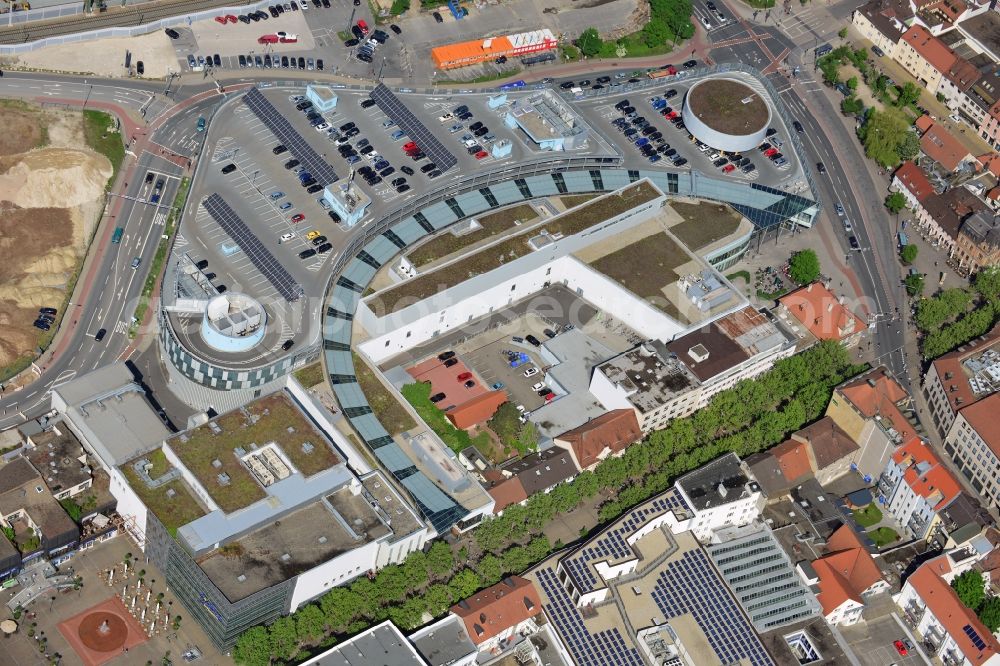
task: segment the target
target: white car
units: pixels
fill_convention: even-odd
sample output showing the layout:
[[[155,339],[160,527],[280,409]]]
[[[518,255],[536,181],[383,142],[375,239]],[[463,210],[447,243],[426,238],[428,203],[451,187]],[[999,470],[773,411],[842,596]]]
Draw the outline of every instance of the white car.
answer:
[[[523,376],[527,378],[536,375],[540,371],[535,367],[531,367],[524,371]]]
[[[712,23],[706,18],[702,18],[701,21],[705,28],[708,30],[712,29]]]
[[[542,382],[538,382],[531,387],[533,391],[539,391],[546,387],[545,386]]]
[[[516,408],[519,413],[523,413],[525,410],[525,406],[523,405],[517,405]]]
[[[323,122],[325,123],[321,123],[315,127],[315,130],[319,132],[324,131],[330,128],[330,124]]]
[[[283,243],[287,242],[291,240],[295,237],[295,234],[291,232],[286,232],[280,236],[279,243]]]

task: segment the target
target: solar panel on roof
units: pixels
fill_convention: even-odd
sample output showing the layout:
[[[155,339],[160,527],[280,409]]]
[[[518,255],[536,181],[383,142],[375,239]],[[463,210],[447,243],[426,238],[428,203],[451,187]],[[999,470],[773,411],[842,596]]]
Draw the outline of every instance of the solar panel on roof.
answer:
[[[985,641],[981,638],[976,630],[972,626],[967,624],[963,628],[963,630],[970,639],[975,647],[980,650],[984,650],[986,647]]]
[[[396,123],[399,127],[412,141],[416,143],[440,171],[444,172],[457,164],[457,159],[453,153],[445,147],[387,86],[381,84],[372,91],[370,96],[387,116]]]
[[[257,88],[253,88],[244,95],[243,101],[262,123],[266,125],[288,150],[291,155],[296,158],[319,183],[325,186],[340,180],[330,164],[325,161],[291,125],[287,120]]]
[[[231,238],[236,242],[258,270],[287,301],[296,301],[304,294],[303,289],[262,243],[259,239],[239,217],[218,193],[214,193],[202,203],[206,210]]]

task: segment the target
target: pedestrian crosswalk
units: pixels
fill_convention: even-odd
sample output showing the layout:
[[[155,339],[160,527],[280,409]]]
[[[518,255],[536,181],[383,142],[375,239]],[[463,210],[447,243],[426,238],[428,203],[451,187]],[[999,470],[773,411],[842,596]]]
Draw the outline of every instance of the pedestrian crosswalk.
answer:
[[[832,32],[833,28],[825,23],[829,23],[829,16],[827,10],[811,5],[807,7],[794,10],[790,14],[782,16],[777,23],[782,32],[790,38],[796,40],[803,35],[807,35],[820,38],[828,32]]]

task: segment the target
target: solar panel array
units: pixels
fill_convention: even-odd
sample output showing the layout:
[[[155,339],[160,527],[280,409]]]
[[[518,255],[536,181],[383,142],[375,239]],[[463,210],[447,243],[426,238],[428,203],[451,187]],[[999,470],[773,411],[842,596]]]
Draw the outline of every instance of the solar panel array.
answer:
[[[303,289],[262,243],[249,227],[242,221],[218,193],[214,193],[203,202],[206,211],[240,247],[260,273],[264,275],[283,298],[289,301],[296,301],[304,294]]]
[[[386,85],[380,84],[370,93],[370,97],[389,118],[397,123],[399,127],[429,158],[437,166],[440,171],[444,172],[457,164],[457,159],[399,99]]]
[[[686,552],[677,560],[669,563],[658,579],[652,594],[653,599],[667,619],[690,613],[705,634],[712,649],[723,664],[736,663],[746,658],[752,666],[773,666],[774,662],[764,648],[753,628],[730,594],[710,563],[704,551],[699,549]]]
[[[983,650],[987,647],[985,641],[980,637],[978,633],[971,625],[967,624],[963,628],[964,633],[969,637],[975,647],[979,650]]]
[[[643,662],[635,647],[627,647],[618,628],[592,633],[587,627],[579,610],[560,583],[554,570],[547,567],[538,571],[538,580],[548,600],[544,606],[548,617],[552,621],[576,663],[591,666],[642,666]]]
[[[326,186],[340,179],[331,165],[316,152],[301,135],[257,88],[253,88],[244,95],[244,102],[260,121],[266,125],[288,150],[315,179],[320,184]]]
[[[650,519],[663,513],[669,509],[687,509],[682,496],[676,489],[672,489],[660,497],[633,511],[620,523],[562,562],[563,567],[571,575],[578,590],[582,593],[592,592],[596,587],[598,582],[588,563],[610,559],[619,559],[633,555],[633,549],[625,540]]]

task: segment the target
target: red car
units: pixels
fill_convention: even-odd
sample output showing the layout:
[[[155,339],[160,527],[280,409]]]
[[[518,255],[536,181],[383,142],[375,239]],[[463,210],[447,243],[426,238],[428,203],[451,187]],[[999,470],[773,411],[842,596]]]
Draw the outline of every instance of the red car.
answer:
[[[367,24],[364,20],[358,20],[357,25],[361,30],[363,34],[367,34],[369,32],[369,28]]]
[[[407,152],[412,150],[416,150],[418,147],[416,143],[412,141],[410,141],[402,146],[402,150]]]
[[[676,111],[672,111],[665,116],[665,117],[672,120],[678,116],[678,114]]]
[[[234,23],[232,24],[238,23],[238,17],[235,15],[230,14],[225,16],[225,19],[230,23]]]
[[[908,651],[906,647],[901,640],[896,640],[893,644],[898,653],[902,656],[908,656]]]
[[[722,167],[722,172],[725,173],[729,173],[735,170],[736,166],[730,163]]]
[[[300,213],[299,213],[292,216],[290,220],[294,223],[297,223],[302,221],[305,219],[305,215]]]
[[[213,19],[217,22],[223,25],[227,23],[227,18],[224,16],[217,16]]]
[[[777,149],[771,148],[767,150],[764,152],[765,156],[770,157],[778,153]]]
[[[481,160],[487,157],[488,153],[485,151],[479,151],[474,155],[477,160]]]
[[[550,392],[551,393],[546,394],[544,398],[544,399],[546,403],[550,402],[556,397],[554,393]]]
[[[457,376],[457,380],[460,381],[465,381],[472,378],[472,373],[470,372],[463,372]]]

